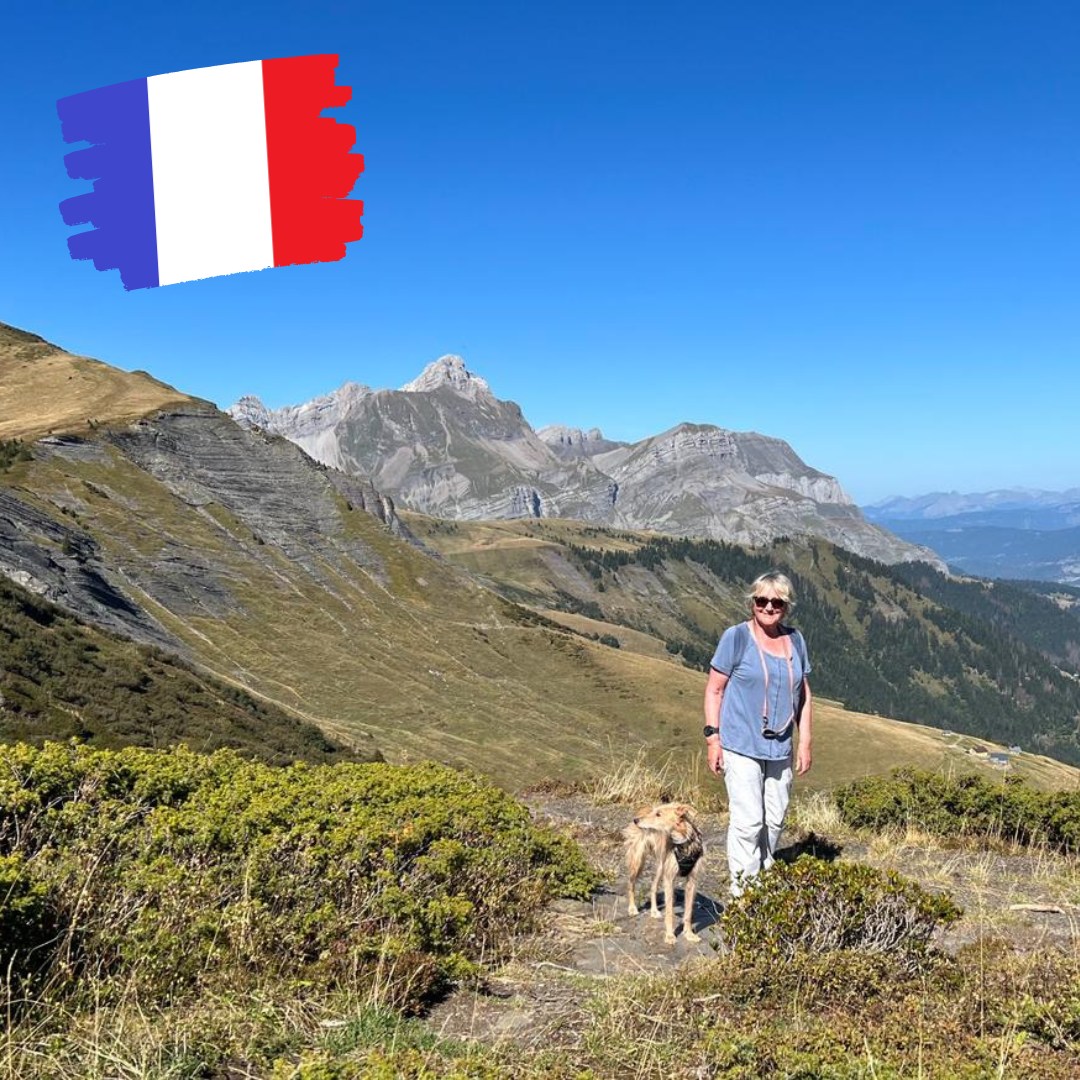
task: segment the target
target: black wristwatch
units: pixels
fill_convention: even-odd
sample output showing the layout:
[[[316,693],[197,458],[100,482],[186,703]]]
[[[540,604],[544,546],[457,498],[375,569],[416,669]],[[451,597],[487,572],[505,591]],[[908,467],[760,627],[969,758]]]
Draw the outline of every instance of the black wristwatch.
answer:
[[[706,739],[715,736],[719,735],[719,728],[714,726],[706,725],[703,729],[703,734]]]

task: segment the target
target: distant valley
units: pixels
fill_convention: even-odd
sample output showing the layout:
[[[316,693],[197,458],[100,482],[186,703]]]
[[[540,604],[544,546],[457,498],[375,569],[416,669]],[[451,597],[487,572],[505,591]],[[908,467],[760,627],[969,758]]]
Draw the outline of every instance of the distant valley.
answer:
[[[933,549],[949,566],[962,573],[995,578],[1044,581],[1080,586],[1080,488],[1061,492],[1006,490],[978,494],[936,493],[920,497],[891,499],[863,509],[868,519],[912,542]]]

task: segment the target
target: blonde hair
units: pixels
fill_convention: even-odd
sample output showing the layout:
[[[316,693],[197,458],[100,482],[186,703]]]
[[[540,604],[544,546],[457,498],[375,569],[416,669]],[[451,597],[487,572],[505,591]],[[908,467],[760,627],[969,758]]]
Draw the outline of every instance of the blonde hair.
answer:
[[[770,571],[757,577],[752,583],[746,595],[747,602],[752,606],[754,597],[760,594],[761,587],[770,587],[777,596],[785,601],[789,612],[794,606],[794,593],[791,581],[785,574],[779,571]]]

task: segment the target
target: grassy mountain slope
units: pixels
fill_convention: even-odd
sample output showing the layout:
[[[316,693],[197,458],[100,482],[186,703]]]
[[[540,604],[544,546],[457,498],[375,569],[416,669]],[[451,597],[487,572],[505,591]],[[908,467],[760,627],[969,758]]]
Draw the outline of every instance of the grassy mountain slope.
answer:
[[[0,479],[9,494],[70,524],[94,541],[125,590],[208,669],[347,741],[371,738],[391,761],[431,758],[482,769],[511,788],[546,776],[577,777],[603,770],[644,748],[651,756],[693,761],[700,751],[702,675],[662,649],[615,648],[570,632],[483,587],[460,569],[398,538],[374,517],[355,508],[330,484],[330,474],[283,441],[243,432],[220,416],[191,416],[186,423],[214,426],[219,438],[244,438],[253,472],[265,465],[268,485],[280,490],[299,468],[309,502],[302,509],[283,502],[282,513],[320,525],[304,547],[296,534],[279,535],[265,498],[246,504],[220,487],[218,502],[202,487],[193,492],[195,471],[187,466],[178,481],[172,459],[142,468],[127,440],[130,429],[97,429],[82,444],[34,448],[34,460],[15,463]],[[817,764],[811,786],[827,786],[897,763],[970,763],[937,734],[824,705],[820,711]],[[1023,764],[1041,784],[1071,786],[1074,773],[1032,761]],[[683,598],[698,617],[724,621],[711,591]],[[168,424],[139,427],[159,454],[171,438]],[[684,614],[654,616],[687,635]],[[737,604],[738,587],[730,586],[727,609]],[[613,543],[631,548],[640,541],[615,538]]]
[[[74,356],[34,335],[0,323],[0,440],[32,439],[49,432],[85,431],[90,425],[140,417],[150,412],[192,402],[192,398],[142,372],[127,373],[96,360]]]
[[[413,529],[452,560],[485,578],[519,601],[593,621],[591,632],[616,634],[623,625],[654,640],[644,651],[655,653],[658,643],[704,670],[721,628],[745,616],[744,587],[760,572],[779,565],[794,575],[799,599],[793,619],[811,642],[815,688],[855,709],[964,732],[1080,763],[1080,681],[1065,666],[1077,650],[1076,621],[1052,604],[1039,620],[1036,600],[1027,593],[1014,611],[1012,592],[987,583],[954,581],[925,566],[885,567],[822,542],[783,542],[755,552],[712,542],[674,540],[642,534],[612,533],[567,522],[426,523],[408,517]],[[1061,623],[1056,634],[1049,633],[1045,619]],[[627,637],[627,648],[643,648],[638,638]],[[1041,653],[1053,641],[1058,656]]]
[[[275,536],[264,501],[249,506],[198,499],[197,507],[184,500],[182,482],[165,482],[139,466],[99,429],[79,448],[47,452],[36,446],[34,461],[16,463],[0,480],[9,493],[40,511],[59,516],[93,539],[128,594],[212,671],[241,684],[347,739],[370,736],[393,761],[430,757],[481,768],[511,785],[547,775],[581,775],[606,761],[610,743],[667,747],[669,729],[680,727],[689,746],[698,726],[698,677],[665,661],[648,662],[566,634],[479,586],[463,573],[403,541],[334,491],[322,470],[285,441],[246,434],[279,460],[278,488],[300,468],[310,502],[282,511],[305,521],[320,516],[318,536],[335,541],[301,547],[295,535]]]
[[[72,738],[104,749],[130,745],[160,748],[180,743],[203,752],[228,747],[264,761],[282,763],[300,760],[316,763],[371,760],[376,756],[371,746],[347,749],[310,724],[248,694],[245,690],[213,678],[161,650],[138,645],[86,625],[16,585],[0,577],[0,741],[40,742]]]
[[[113,613],[126,632],[171,645],[195,664],[349,743],[372,741],[394,762],[431,758],[480,769],[512,787],[550,776],[571,778],[597,772],[641,750],[689,761],[700,752],[702,673],[686,665],[741,609],[740,593],[765,556],[722,545],[723,573],[688,558],[669,559],[641,536],[558,522],[518,523],[476,535],[497,538],[441,559],[403,539],[360,481],[320,466],[284,439],[242,429],[216,410],[133,374],[85,362],[110,390],[111,411],[87,418],[78,378],[55,384],[55,350],[32,336],[6,330],[0,356],[22,380],[4,415],[17,418],[6,437],[25,438],[31,455],[9,454],[0,473],[0,562],[7,575],[102,619]],[[915,728],[879,729],[877,721],[823,708],[814,783],[824,785],[903,761],[931,765],[953,754],[932,732],[916,747]],[[575,633],[537,612],[536,605],[637,629],[638,638]],[[851,624],[836,656],[857,655],[855,601],[835,581],[821,618]],[[865,755],[844,751],[854,725],[871,747],[879,737],[894,748]],[[74,434],[32,441],[33,433],[65,416]],[[837,559],[829,545],[791,547],[792,557]],[[425,532],[450,539],[458,525],[428,521]],[[621,563],[609,571],[583,549],[590,545]],[[501,596],[465,569],[500,577]],[[814,657],[821,666],[833,647],[818,637]],[[816,609],[807,601],[799,614],[810,618]],[[149,412],[132,423],[129,410]]]

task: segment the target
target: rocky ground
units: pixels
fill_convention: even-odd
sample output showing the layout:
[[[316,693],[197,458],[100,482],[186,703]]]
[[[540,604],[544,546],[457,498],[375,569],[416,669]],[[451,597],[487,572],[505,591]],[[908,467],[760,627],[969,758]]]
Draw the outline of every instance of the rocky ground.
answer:
[[[511,959],[496,969],[482,987],[459,990],[429,1014],[428,1023],[438,1034],[495,1044],[510,1042],[522,1049],[557,1049],[576,1045],[591,1021],[586,1001],[601,981],[675,971],[683,964],[706,963],[723,946],[714,927],[722,911],[728,884],[724,841],[725,815],[698,815],[707,848],[693,921],[701,943],[686,942],[681,932],[682,894],[676,890],[676,944],[664,944],[662,919],[650,918],[646,908],[648,873],[638,882],[639,915],[627,915],[622,830],[634,813],[624,805],[593,805],[584,795],[537,795],[526,799],[535,815],[576,838],[609,880],[588,902],[561,900],[551,906],[537,934],[517,944]],[[896,839],[878,844],[853,840],[831,843],[795,827],[785,837],[782,857],[794,857],[805,850],[826,858],[853,858],[886,869],[895,869],[933,889],[948,889],[965,909],[966,915],[939,944],[950,950],[986,935],[1007,939],[1016,949],[1080,948],[1080,870],[1072,863],[1051,856],[929,847]]]

